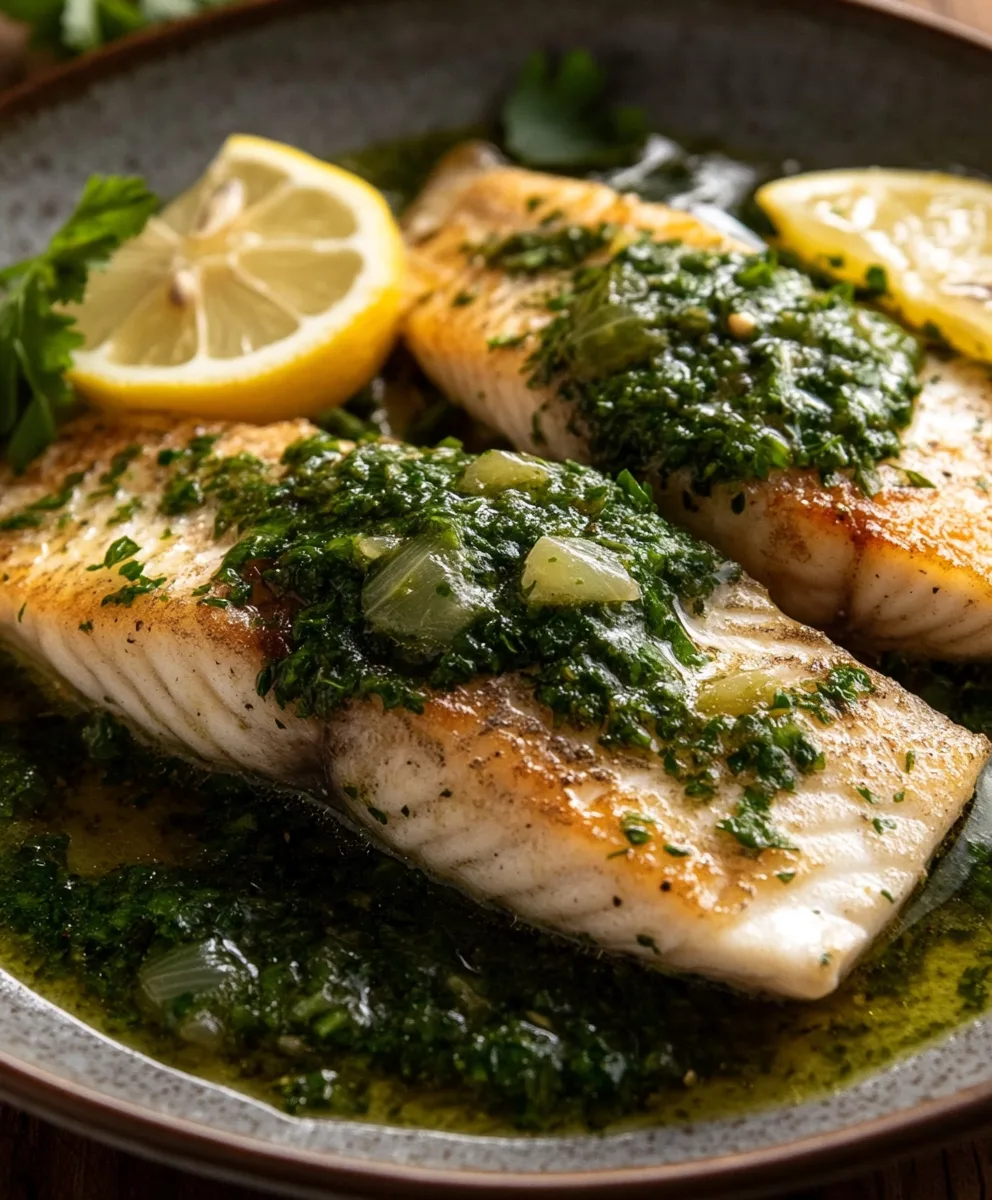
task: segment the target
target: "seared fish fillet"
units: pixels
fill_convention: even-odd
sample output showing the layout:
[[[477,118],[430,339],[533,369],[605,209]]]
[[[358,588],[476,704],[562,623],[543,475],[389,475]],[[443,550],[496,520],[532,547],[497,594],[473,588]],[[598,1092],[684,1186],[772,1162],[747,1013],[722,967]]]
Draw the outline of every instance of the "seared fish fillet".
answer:
[[[815,470],[774,471],[767,481],[718,485],[709,497],[688,495],[686,475],[677,472],[657,495],[667,517],[713,543],[769,588],[773,600],[792,616],[877,650],[898,648],[937,658],[992,658],[992,382],[986,367],[962,360],[947,362],[932,358],[925,364],[923,390],[898,463],[935,483],[935,488],[905,487],[905,475],[891,466],[881,467],[882,491],[869,499],[850,481],[826,488]],[[557,385],[530,387],[527,361],[536,339],[491,350],[489,340],[538,331],[551,317],[544,300],[562,281],[554,275],[507,275],[465,252],[489,238],[535,228],[552,212],[568,223],[592,227],[607,221],[629,232],[648,231],[661,240],[677,239],[694,246],[732,248],[732,242],[691,215],[617,193],[602,184],[558,178],[500,165],[481,148],[466,147],[444,162],[406,218],[420,295],[406,322],[406,339],[424,369],[448,396],[507,437],[515,447],[560,459],[596,461],[595,448],[575,421],[574,405],[557,396]]]
[[[990,749],[984,739],[960,729],[891,682],[872,674],[874,689],[824,725],[804,711],[795,716],[825,755],[824,765],[775,798],[774,823],[794,848],[751,852],[715,825],[734,811],[742,788],[731,781],[706,802],[689,799],[653,752],[604,748],[593,732],[556,725],[519,676],[488,677],[430,697],[422,712],[384,708],[378,699],[353,701],[326,720],[299,717],[256,694],[256,676],[273,652],[272,635],[251,608],[213,607],[200,599],[236,534],[215,539],[211,506],[167,519],[156,511],[168,473],[158,454],[185,447],[194,433],[217,433],[219,456],[246,451],[274,464],[288,444],[313,430],[305,423],[197,428],[146,417],[136,424],[77,423],[23,478],[0,479],[0,643],[81,700],[123,718],[148,740],[219,769],[241,771],[327,794],[386,848],[484,901],[502,905],[525,920],[664,967],[789,997],[814,998],[830,992],[906,899],[969,796]],[[783,616],[747,577],[718,585],[702,615],[684,616],[685,629],[712,660],[702,673],[710,712],[739,712],[740,694],[757,678],[783,688],[818,678],[848,658],[822,635]],[[139,545],[143,577],[157,584],[127,605],[102,603],[122,582],[114,566],[90,570],[122,536]],[[656,836],[636,846],[623,833],[624,816],[634,810],[653,823]],[[57,498],[65,503],[20,521],[29,504],[60,490],[69,472],[83,473]]]

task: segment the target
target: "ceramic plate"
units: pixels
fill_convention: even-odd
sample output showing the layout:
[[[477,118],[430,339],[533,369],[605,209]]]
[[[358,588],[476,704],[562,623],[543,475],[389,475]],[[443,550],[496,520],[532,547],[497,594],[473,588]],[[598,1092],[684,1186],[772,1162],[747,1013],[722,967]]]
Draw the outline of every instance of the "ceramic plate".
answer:
[[[716,140],[775,161],[800,152],[807,166],[871,164],[948,166],[992,174],[992,46],[939,23],[900,18],[887,8],[780,0],[525,0],[383,0],[313,5],[258,0],[246,8],[120,45],[17,91],[0,103],[0,263],[39,248],[92,171],[142,173],[160,194],[172,194],[198,175],[228,132],[273,136],[327,157],[371,141],[479,120],[535,45],[589,46],[619,68],[628,100],[644,105],[657,127]],[[914,1057],[826,1099],[730,1119],[621,1135],[556,1138],[483,1138],[287,1117],[241,1094],[202,1082],[119,1047],[37,997],[11,978],[0,976],[0,1093],[19,1104],[131,1149],[301,1195],[599,1192],[701,1197],[795,1183],[962,1130],[992,1113],[992,1018],[976,1022]]]

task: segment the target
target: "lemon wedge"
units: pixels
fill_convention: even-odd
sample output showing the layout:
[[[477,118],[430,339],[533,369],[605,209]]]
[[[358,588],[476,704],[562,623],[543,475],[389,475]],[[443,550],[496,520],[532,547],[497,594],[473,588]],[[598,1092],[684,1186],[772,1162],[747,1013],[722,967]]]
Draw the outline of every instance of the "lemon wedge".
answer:
[[[992,361],[992,183],[945,174],[876,168],[861,170],[836,170],[804,174],[772,182],[758,191],[757,200],[775,224],[781,243],[808,263],[859,286],[874,286],[882,293],[879,300],[899,313],[910,325],[935,329],[952,345],[966,354]]]
[[[82,394],[105,407],[153,409],[262,422],[294,415],[310,415],[346,399],[372,379],[395,339],[402,306],[403,251],[400,233],[382,196],[358,177],[287,146],[255,137],[231,136],[199,182],[149,221],[143,233],[122,247],[102,272],[92,275],[82,304],[70,308],[86,343],[76,354],[71,379]]]

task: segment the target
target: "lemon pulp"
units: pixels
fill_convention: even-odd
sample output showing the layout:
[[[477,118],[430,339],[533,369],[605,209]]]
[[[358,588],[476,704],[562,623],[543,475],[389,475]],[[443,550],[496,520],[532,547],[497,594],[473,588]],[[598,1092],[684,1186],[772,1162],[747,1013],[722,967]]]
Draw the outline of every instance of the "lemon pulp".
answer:
[[[874,168],[815,172],[775,181],[759,190],[757,199],[774,223],[782,244],[812,265],[859,286],[874,285],[882,294],[879,300],[899,313],[907,322],[942,337],[965,354],[992,361],[992,183],[939,173]]]
[[[203,415],[262,421],[311,413],[347,399],[374,375],[395,339],[402,302],[403,255],[400,234],[381,195],[359,178],[286,146],[252,137],[230,137],[202,179],[152,219],[142,234],[121,248],[104,271],[93,275],[83,302],[71,310],[85,339],[71,374],[76,387],[95,402],[114,407],[163,408]]]

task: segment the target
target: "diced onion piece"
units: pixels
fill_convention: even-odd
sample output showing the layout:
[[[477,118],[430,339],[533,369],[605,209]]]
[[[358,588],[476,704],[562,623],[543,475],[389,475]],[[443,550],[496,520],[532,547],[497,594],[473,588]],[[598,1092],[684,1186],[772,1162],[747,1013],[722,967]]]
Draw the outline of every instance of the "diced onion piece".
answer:
[[[781,680],[762,669],[740,671],[732,675],[717,676],[704,682],[698,692],[696,702],[697,710],[706,715],[724,714],[736,716],[751,712],[760,705],[770,701],[783,685]]]
[[[154,1006],[162,1008],[184,995],[200,996],[214,991],[230,979],[242,977],[249,972],[249,966],[236,949],[224,941],[212,938],[202,943],[179,946],[145,963],[139,973],[139,982],[146,997]]]
[[[362,608],[367,621],[373,629],[414,647],[424,653],[437,653],[446,648],[486,604],[486,592],[466,578],[464,555],[457,543],[440,534],[422,534],[412,539],[367,578],[362,593]]]
[[[179,1036],[186,1042],[208,1050],[217,1050],[223,1042],[225,1033],[224,1023],[217,1015],[205,1010],[198,1010],[184,1019],[177,1029]]]
[[[529,601],[534,604],[572,606],[596,603],[630,602],[641,598],[640,588],[614,552],[584,538],[543,536],[537,541],[525,560],[522,581],[523,590]]]
[[[398,537],[385,535],[387,536],[361,536],[357,542],[357,548],[362,557],[371,562],[377,560],[398,547],[401,541]]]
[[[541,486],[549,479],[549,471],[541,462],[502,450],[491,450],[483,453],[466,468],[459,485],[459,491],[471,495],[492,494],[511,488],[527,489]]]

